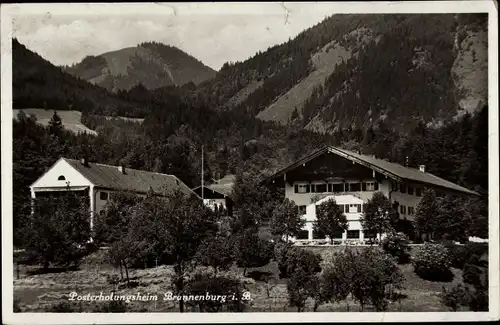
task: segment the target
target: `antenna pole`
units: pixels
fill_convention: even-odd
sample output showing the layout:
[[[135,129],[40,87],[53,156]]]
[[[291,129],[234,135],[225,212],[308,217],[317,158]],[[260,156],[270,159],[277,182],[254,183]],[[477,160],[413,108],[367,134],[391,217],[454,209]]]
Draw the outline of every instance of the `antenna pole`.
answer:
[[[203,146],[202,144],[201,152],[202,156],[201,163],[201,191],[202,201],[204,198],[204,163],[203,150]]]

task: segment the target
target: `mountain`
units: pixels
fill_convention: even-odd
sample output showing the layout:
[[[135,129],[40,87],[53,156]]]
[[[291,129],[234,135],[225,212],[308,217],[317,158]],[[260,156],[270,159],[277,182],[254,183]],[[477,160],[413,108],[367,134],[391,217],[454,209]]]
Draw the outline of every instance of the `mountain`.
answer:
[[[178,86],[190,83],[198,84],[214,77],[216,72],[201,62],[178,48],[155,42],[147,42],[134,47],[125,48],[117,51],[108,52],[97,56],[88,56],[79,63],[70,67],[63,67],[65,72],[105,88],[110,91],[127,90],[141,83],[148,89],[154,89],[173,85]]]
[[[243,110],[263,120],[292,125],[314,131],[330,133],[347,128],[365,129],[383,122],[398,130],[409,131],[421,121],[434,127],[455,119],[467,112],[475,113],[487,103],[487,14],[423,14],[341,15],[330,17],[300,34],[295,38],[257,54],[244,62],[226,63],[214,78],[200,85],[195,91],[195,97],[215,107],[226,110]]]
[[[67,73],[28,49],[16,39],[12,40],[13,87],[13,109],[39,108],[50,110],[73,110],[90,113],[99,113],[103,115],[118,115],[139,117],[137,105],[130,101],[123,100],[115,94],[111,94],[105,89],[77,78]]]

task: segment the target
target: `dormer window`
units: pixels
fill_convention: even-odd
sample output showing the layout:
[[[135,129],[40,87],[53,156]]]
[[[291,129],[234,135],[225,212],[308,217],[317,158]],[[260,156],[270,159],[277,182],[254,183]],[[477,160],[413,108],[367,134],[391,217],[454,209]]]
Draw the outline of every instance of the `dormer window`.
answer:
[[[60,181],[62,181],[66,180],[65,176],[62,175],[58,177],[59,182]]]

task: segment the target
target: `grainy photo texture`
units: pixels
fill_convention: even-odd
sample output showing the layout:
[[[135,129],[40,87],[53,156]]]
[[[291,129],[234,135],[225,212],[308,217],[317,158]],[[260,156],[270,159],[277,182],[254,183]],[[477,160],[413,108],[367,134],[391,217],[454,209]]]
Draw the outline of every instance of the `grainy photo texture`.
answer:
[[[498,218],[497,180],[489,173],[499,162],[491,159],[491,119],[497,119],[498,103],[490,100],[498,80],[489,78],[489,65],[498,59],[489,52],[492,11],[464,12],[463,6],[456,12],[342,12],[337,4],[320,3],[214,4],[165,4],[115,5],[74,7],[23,5],[11,6],[9,34],[2,33],[2,130],[8,122],[12,150],[2,150],[2,184],[8,176],[12,194],[1,223],[8,226],[8,278],[12,322],[27,313],[49,315],[79,313],[120,316],[112,313],[172,314],[207,313],[271,313],[306,314],[335,313],[329,321],[370,312],[399,313],[466,312],[498,316],[490,290],[490,268],[498,265],[498,248],[490,248],[491,218]],[[4,73],[4,44],[9,49],[11,75]],[[11,161],[6,166],[3,155],[12,152]],[[384,8],[367,2],[367,8]]]

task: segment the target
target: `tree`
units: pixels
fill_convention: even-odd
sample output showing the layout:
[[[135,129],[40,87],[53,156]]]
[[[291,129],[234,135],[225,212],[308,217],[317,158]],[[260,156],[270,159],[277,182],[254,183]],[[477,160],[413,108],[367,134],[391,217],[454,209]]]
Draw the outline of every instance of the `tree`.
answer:
[[[416,228],[420,235],[425,234],[429,237],[430,235],[431,239],[434,233],[435,225],[434,219],[438,216],[439,212],[439,208],[438,204],[434,190],[430,189],[425,189],[423,195],[423,196],[417,206],[415,216],[415,222]]]
[[[234,246],[234,238],[219,234],[214,237],[207,238],[200,246],[196,255],[197,262],[204,266],[209,266],[213,267],[216,276],[221,271],[229,269],[233,264],[235,259]]]
[[[387,198],[384,194],[380,192],[376,192],[370,200],[366,203],[361,221],[362,226],[364,231],[368,231],[382,235],[383,234],[392,231],[393,227],[393,223],[391,219],[391,215],[395,212],[391,204]]]
[[[310,297],[314,298],[316,296],[318,289],[318,279],[316,274],[308,272],[302,268],[297,268],[291,275],[287,282],[287,289],[289,296],[289,302],[291,306],[297,307],[297,312],[301,312],[304,311],[305,305],[306,300]]]
[[[319,298],[316,304],[318,305],[326,302],[335,303],[339,303],[347,298],[351,291],[351,276],[352,266],[350,263],[353,258],[346,258],[346,254],[351,254],[352,250],[348,250],[341,253],[337,253],[324,260],[322,271],[319,277],[320,285]]]
[[[304,269],[308,274],[318,272],[321,270],[320,266],[321,260],[320,256],[310,251],[285,243],[280,243],[275,252],[275,257],[280,273],[280,278],[288,278],[299,268]]]
[[[286,198],[283,202],[274,209],[271,219],[270,223],[271,233],[276,236],[285,237],[285,241],[288,241],[288,237],[297,236],[302,229],[305,224],[305,220],[299,215],[298,206],[292,201]]]
[[[100,244],[110,244],[120,240],[122,238],[127,234],[133,207],[141,201],[140,197],[134,194],[126,192],[116,192],[111,194],[110,200],[106,204],[103,211],[94,217],[95,221],[94,227],[95,231],[95,241]]]
[[[90,238],[90,228],[89,219],[90,213],[88,207],[88,197],[84,196],[83,197],[68,190],[59,196],[37,198],[34,205],[34,212],[26,229],[27,237],[26,249],[33,254],[38,261],[42,264],[44,269],[47,270],[51,263],[64,266],[77,266],[82,256],[82,248],[87,243]]]
[[[49,128],[50,134],[57,136],[59,136],[63,127],[61,118],[59,116],[55,110],[54,113],[49,122]]]
[[[148,248],[144,253],[152,254],[158,258],[170,257],[173,263],[175,275],[172,279],[175,291],[181,295],[184,291],[185,275],[195,265],[193,258],[203,241],[214,234],[218,228],[212,212],[197,198],[193,196],[189,197],[178,190],[165,197],[151,196],[143,200],[133,208],[133,214],[129,230],[138,246]],[[184,312],[184,302],[182,298],[179,303],[179,311]]]
[[[252,267],[260,267],[268,264],[273,255],[273,247],[272,243],[266,240],[259,238],[258,234],[252,229],[248,229],[236,234],[236,257],[237,265],[244,268],[244,275],[245,277],[247,268]]]
[[[338,205],[336,204],[335,200],[331,199],[324,202],[316,206],[316,221],[314,221],[314,230],[318,232],[324,233],[325,235],[329,236],[331,245],[333,243],[333,239],[338,232],[342,233],[348,229],[348,223],[347,219],[345,215]]]

